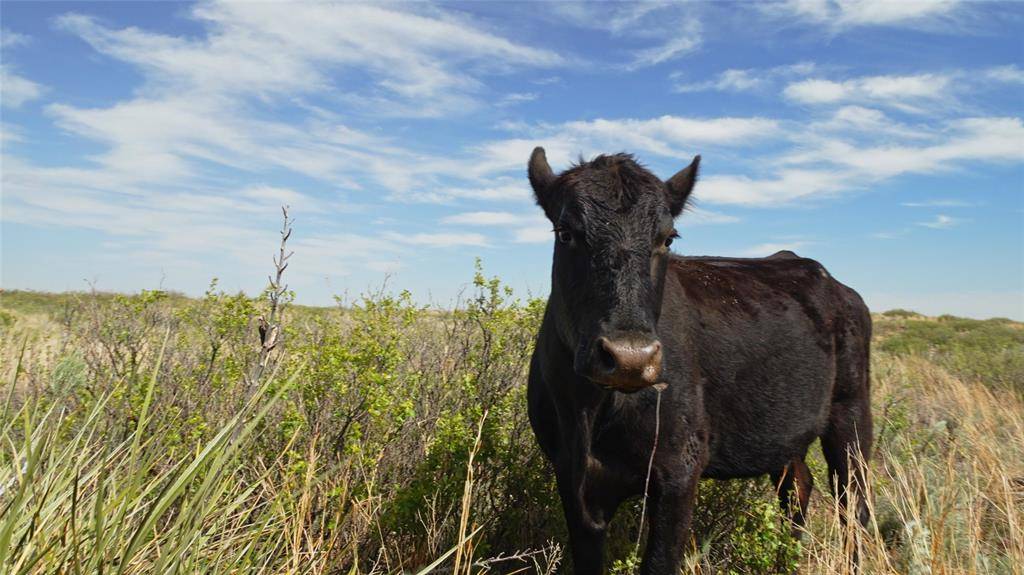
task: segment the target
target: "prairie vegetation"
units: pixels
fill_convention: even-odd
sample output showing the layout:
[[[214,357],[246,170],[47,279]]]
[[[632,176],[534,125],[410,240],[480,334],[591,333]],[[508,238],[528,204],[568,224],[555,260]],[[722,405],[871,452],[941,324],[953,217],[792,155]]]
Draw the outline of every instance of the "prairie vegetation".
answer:
[[[422,307],[406,292],[379,291],[327,309],[295,306],[279,278],[259,297],[222,292],[214,281],[204,297],[194,299],[155,290],[136,294],[3,292],[0,296],[0,373],[5,383],[0,418],[0,573],[245,573],[552,572],[563,570],[564,525],[551,474],[535,445],[525,413],[525,373],[544,301],[520,298],[478,267],[463,298],[452,310]],[[980,321],[896,311],[876,315],[872,381],[876,439],[871,471],[872,524],[855,536],[866,573],[1020,573],[1024,555],[1024,325],[1006,320]],[[801,545],[791,540],[767,479],[727,483],[703,482],[686,572],[707,573],[843,572],[847,555],[822,459],[815,446],[809,461],[816,478],[809,523]],[[610,550],[616,574],[634,571],[640,501],[620,509]]]

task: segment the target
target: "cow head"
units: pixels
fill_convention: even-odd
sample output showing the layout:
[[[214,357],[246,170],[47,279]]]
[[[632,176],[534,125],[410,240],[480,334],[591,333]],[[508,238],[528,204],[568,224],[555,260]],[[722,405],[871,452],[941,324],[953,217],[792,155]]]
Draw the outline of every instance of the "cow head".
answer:
[[[600,156],[555,176],[541,147],[535,148],[529,162],[529,177],[537,201],[554,227],[554,251],[552,275],[552,295],[560,337],[574,348],[574,371],[602,387],[629,393],[659,383],[664,360],[657,331],[670,245],[676,236],[673,220],[682,212],[696,180],[700,157],[664,183],[626,154]]]

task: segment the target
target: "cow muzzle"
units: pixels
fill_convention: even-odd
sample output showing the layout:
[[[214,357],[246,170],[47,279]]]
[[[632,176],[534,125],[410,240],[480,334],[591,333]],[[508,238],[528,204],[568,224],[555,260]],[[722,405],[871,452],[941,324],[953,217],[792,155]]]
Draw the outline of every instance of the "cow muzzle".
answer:
[[[659,382],[662,374],[663,355],[661,342],[652,338],[612,337],[601,336],[596,339],[594,347],[594,362],[591,379],[600,385],[624,392],[634,392],[651,386]]]

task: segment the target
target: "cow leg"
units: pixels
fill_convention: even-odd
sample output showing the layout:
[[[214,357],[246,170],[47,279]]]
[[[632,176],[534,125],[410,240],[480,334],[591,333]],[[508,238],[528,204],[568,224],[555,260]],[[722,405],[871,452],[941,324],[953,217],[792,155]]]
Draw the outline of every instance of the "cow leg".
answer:
[[[822,449],[829,468],[829,476],[831,488],[838,501],[841,525],[846,526],[848,515],[852,513],[858,522],[866,527],[870,518],[866,497],[866,467],[871,448],[872,437],[871,416],[867,400],[858,398],[848,402],[839,402],[833,405],[828,428],[822,438]],[[847,536],[853,535],[855,539],[846,541],[851,548],[852,571],[857,572],[859,561],[856,535],[848,529],[843,529]],[[849,509],[852,501],[855,509]]]
[[[800,539],[805,522],[806,514],[813,485],[813,479],[809,469],[802,458],[794,458],[782,471],[772,474],[771,479],[777,490],[780,506],[791,522],[792,534],[794,538]]]
[[[604,570],[604,553],[607,525],[615,511],[616,506],[604,501],[585,501],[576,482],[571,481],[569,474],[557,476],[559,494],[561,499],[569,537],[569,544],[575,575],[601,575]]]
[[[686,548],[697,490],[698,475],[684,479],[682,484],[675,484],[669,481],[661,481],[656,484],[648,503],[650,519],[647,544],[641,568],[641,575],[674,575],[678,573]]]

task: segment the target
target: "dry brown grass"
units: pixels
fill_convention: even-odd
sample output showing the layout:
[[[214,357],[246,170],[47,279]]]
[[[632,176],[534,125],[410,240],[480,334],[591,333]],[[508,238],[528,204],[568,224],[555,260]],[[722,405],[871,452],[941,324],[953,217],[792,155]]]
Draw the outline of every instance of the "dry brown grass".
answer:
[[[829,509],[835,500],[818,492],[805,540],[803,570],[809,573],[848,573],[843,531],[853,532],[860,548],[864,572],[901,574],[1020,573],[1024,567],[1024,538],[1021,521],[1024,504],[1024,404],[1017,393],[962,381],[922,357],[896,357],[876,353],[874,364],[873,395],[878,440],[870,467],[869,498],[873,519],[869,529],[844,528]],[[825,485],[820,476],[816,485]]]

